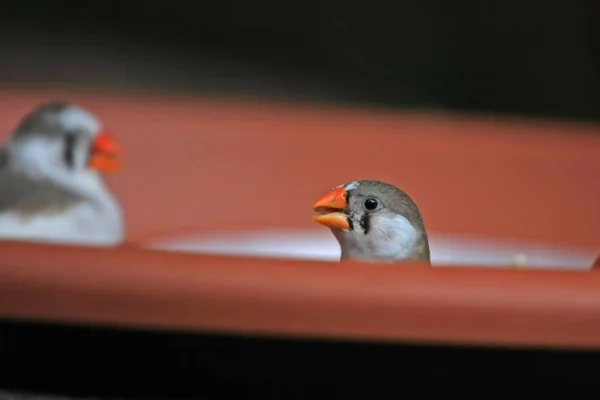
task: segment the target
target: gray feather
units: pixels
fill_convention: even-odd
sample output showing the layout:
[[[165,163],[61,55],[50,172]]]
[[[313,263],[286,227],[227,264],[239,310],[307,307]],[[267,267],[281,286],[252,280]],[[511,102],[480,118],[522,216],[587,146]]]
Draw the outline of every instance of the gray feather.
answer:
[[[33,135],[62,136],[64,133],[62,128],[59,123],[58,118],[60,113],[70,107],[69,103],[57,102],[53,102],[42,105],[22,118],[12,136],[15,141]]]
[[[19,214],[23,217],[31,217],[41,214],[50,214],[59,213],[64,210],[73,205],[84,201],[85,199],[67,191],[46,180],[37,179],[9,165],[9,157],[5,151],[0,151],[0,212],[14,212]]]

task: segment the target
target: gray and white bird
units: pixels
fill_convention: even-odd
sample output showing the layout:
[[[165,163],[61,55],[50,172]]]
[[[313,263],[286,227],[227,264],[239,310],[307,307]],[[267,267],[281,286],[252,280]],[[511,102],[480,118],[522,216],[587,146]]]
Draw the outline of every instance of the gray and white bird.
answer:
[[[0,238],[16,240],[109,246],[119,245],[123,241],[124,225],[122,211],[119,204],[104,184],[101,173],[118,171],[120,167],[119,155],[123,152],[113,138],[104,130],[100,120],[86,110],[76,105],[65,103],[48,103],[39,107],[23,118],[0,150]]]
[[[313,208],[318,214],[313,217],[315,221],[329,227],[340,245],[342,261],[347,260],[394,263],[411,262],[430,264],[430,251],[428,237],[420,211],[414,201],[402,190],[390,184],[374,180],[360,180],[335,187],[314,204]]]

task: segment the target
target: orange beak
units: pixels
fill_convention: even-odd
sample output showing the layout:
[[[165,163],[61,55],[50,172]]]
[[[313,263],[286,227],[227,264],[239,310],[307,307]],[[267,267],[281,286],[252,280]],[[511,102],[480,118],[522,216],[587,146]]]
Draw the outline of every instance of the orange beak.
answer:
[[[347,207],[347,193],[345,187],[341,187],[332,190],[316,202],[313,206],[314,211],[318,212],[318,215],[313,216],[313,220],[326,226],[333,228],[337,228],[345,230],[350,230],[350,226],[348,216],[343,212]]]
[[[107,131],[101,131],[97,136],[93,142],[88,166],[101,172],[109,173],[117,171],[120,169],[121,165],[119,157],[123,152],[117,143]]]

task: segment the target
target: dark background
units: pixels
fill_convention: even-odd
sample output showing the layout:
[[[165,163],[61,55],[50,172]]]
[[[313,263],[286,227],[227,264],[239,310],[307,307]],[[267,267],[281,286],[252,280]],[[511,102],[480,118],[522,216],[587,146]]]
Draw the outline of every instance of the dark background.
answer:
[[[568,1],[508,3],[476,0],[387,2],[387,6],[373,3],[332,1],[319,3],[270,1],[248,2],[227,0],[216,2],[192,2],[173,0],[167,2],[129,1],[86,2],[79,0],[52,2],[40,0],[20,0],[0,3],[0,84],[52,82],[80,87],[92,86],[105,88],[191,91],[214,94],[268,96],[284,99],[330,101],[391,106],[493,112],[549,117],[597,119],[600,108],[600,83],[598,77],[600,57],[600,4],[596,1]]]
[[[599,1],[509,2],[472,0],[388,2],[387,7],[369,2],[251,2],[225,0],[220,2],[76,1],[17,0],[0,2],[0,85],[50,83],[85,88],[192,92],[203,94],[266,96],[281,99],[504,113],[559,118],[597,119],[600,115],[600,5]],[[278,340],[150,334],[15,324],[5,321],[0,324],[0,387],[5,390],[93,396],[125,395],[181,397],[250,398],[348,398],[359,392],[363,398],[411,393],[432,394],[496,393],[501,388],[515,392],[527,386],[532,390],[573,395],[579,390],[596,399],[600,389],[598,353],[417,347],[358,344],[290,342]]]
[[[87,398],[197,400],[245,399],[278,400],[350,399],[449,398],[457,395],[461,398],[492,398],[502,392],[509,398],[532,393],[542,398],[598,399],[600,394],[600,352],[564,350],[427,345],[416,343],[401,344],[299,339],[234,335],[197,334],[48,324],[37,324],[0,320],[0,398],[4,399],[2,391],[55,394]],[[26,400],[20,397],[12,400]]]

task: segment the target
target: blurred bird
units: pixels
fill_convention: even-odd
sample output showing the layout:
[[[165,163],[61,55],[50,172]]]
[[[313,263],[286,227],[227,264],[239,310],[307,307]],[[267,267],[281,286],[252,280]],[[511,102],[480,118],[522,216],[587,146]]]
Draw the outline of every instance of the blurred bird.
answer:
[[[122,153],[114,139],[102,127],[102,123],[93,115],[81,107],[65,103],[49,103],[41,106],[24,117],[0,150],[0,238],[20,240],[111,246],[120,244],[124,235],[124,223],[120,206],[105,186],[100,173],[117,171],[120,166],[118,156]]]
[[[312,208],[319,214],[314,216],[314,220],[330,228],[341,248],[341,260],[348,260],[395,263],[406,261],[430,264],[430,250],[427,235],[420,211],[415,203],[405,192],[390,184],[374,180],[361,180],[337,186],[315,203]]]

